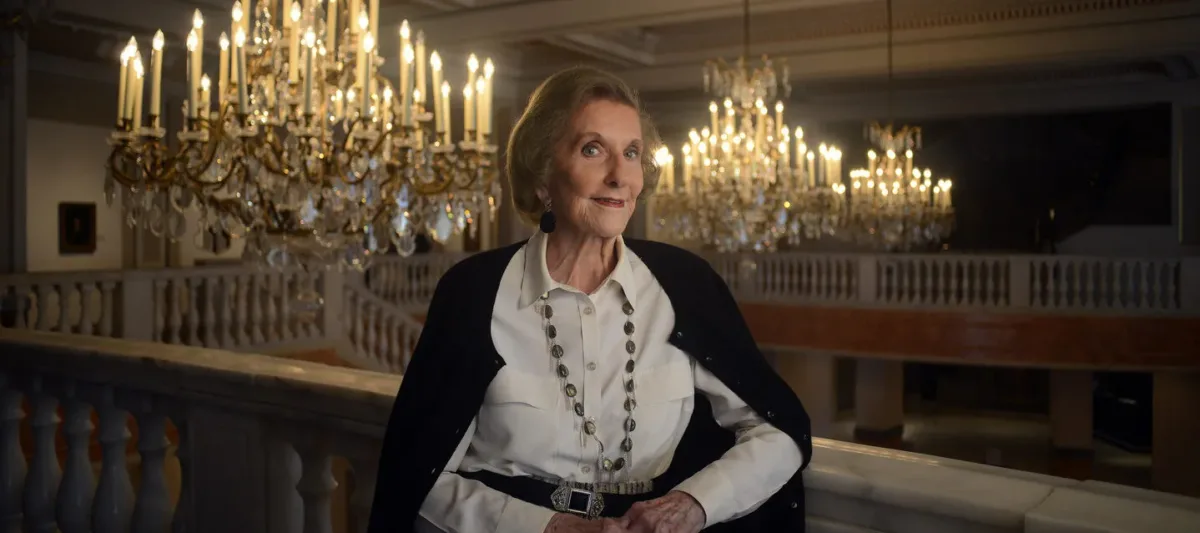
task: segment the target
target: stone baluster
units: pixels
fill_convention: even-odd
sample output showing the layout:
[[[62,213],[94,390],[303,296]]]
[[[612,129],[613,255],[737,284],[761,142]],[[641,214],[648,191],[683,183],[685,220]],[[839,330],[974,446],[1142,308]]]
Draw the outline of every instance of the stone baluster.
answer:
[[[97,313],[95,299],[95,295],[97,287],[96,283],[88,281],[80,284],[79,289],[80,305],[79,324],[78,333],[85,335],[95,335],[97,330],[97,325],[98,321],[92,319],[92,315]],[[103,315],[103,307],[97,312]]]
[[[353,492],[350,498],[350,513],[355,533],[366,533],[376,486],[378,465],[377,454],[350,459],[355,483]]]
[[[63,470],[63,474],[56,500],[56,515],[59,529],[64,533],[91,533],[91,513],[94,491],[94,477],[89,455],[89,440],[93,427],[91,421],[91,406],[81,399],[79,387],[75,381],[69,379],[64,385],[61,395],[64,415],[63,432],[67,447]]]
[[[55,500],[59,486],[61,473],[57,456],[55,438],[58,422],[57,409],[58,403],[55,397],[47,392],[43,376],[32,376],[27,387],[31,415],[30,424],[33,441],[32,456],[24,493],[24,531],[28,533],[56,533]]]
[[[248,285],[250,280],[248,275],[236,275],[236,292],[235,317],[232,325],[234,332],[236,346],[245,346],[249,343],[247,324],[248,320],[247,309],[247,298],[249,297],[250,289]]]
[[[378,310],[376,306],[368,302],[363,307],[365,314],[365,325],[364,323],[365,332],[364,339],[362,343],[364,354],[368,357],[374,358],[378,352],[376,351],[377,339],[377,326]]]
[[[102,281],[100,285],[101,301],[101,307],[99,321],[99,335],[105,337],[113,337],[113,321],[115,309],[113,296],[113,292],[116,287],[116,283],[111,281]]]
[[[379,309],[379,315],[378,322],[380,326],[380,330],[375,354],[376,360],[386,367],[390,367],[395,359],[391,358],[391,341],[393,332],[398,326],[393,318],[390,314],[385,313],[383,309]]]
[[[215,310],[217,296],[218,278],[210,276],[203,279],[204,302],[202,314],[202,321],[204,332],[204,346],[212,348],[220,346],[219,333]]]
[[[28,326],[28,321],[29,317],[27,315],[29,311],[28,306],[30,288],[23,284],[18,284],[14,286],[14,302],[17,307],[16,320],[14,326],[17,329],[26,329]]]
[[[301,478],[301,461],[292,444],[286,437],[287,432],[277,424],[269,424],[266,428],[269,432],[267,437],[266,448],[268,450],[266,470],[268,487],[267,496],[267,505],[269,533],[295,533],[301,530],[304,518],[304,503],[296,488]]]
[[[252,294],[250,319],[251,339],[255,346],[265,342],[264,330],[267,294],[264,275],[251,274],[249,277],[249,286]]]
[[[152,395],[138,392],[131,400],[131,409],[137,421],[138,433],[137,447],[141,457],[141,468],[140,483],[132,515],[132,533],[161,533],[166,531],[171,522],[171,502],[165,474],[165,457],[168,443],[165,432],[166,418]]]
[[[14,376],[7,374],[0,374],[0,530],[6,533],[20,533],[22,529],[23,493],[27,470],[26,461],[21,448],[20,437],[20,424],[24,414],[21,403],[23,395],[14,382]]]
[[[1127,270],[1125,267],[1126,263],[1118,261],[1112,265],[1110,281],[1111,286],[1110,290],[1112,307],[1117,308],[1125,307],[1128,302],[1127,294],[1125,291],[1125,282]]]
[[[37,330],[45,331],[51,329],[49,307],[49,303],[52,293],[50,285],[45,283],[38,283],[36,293]]]
[[[166,280],[154,280],[153,283],[153,325],[152,340],[168,342],[170,337],[166,336],[165,323],[167,311],[165,303],[167,299],[165,296],[167,285]]]
[[[201,313],[198,297],[202,289],[201,285],[203,280],[197,277],[189,277],[184,280],[184,287],[181,287],[181,291],[186,292],[186,319],[187,333],[184,342],[190,345],[201,346],[204,342],[199,338]]]
[[[222,294],[220,312],[221,347],[230,348],[236,345],[236,342],[241,338],[237,336],[237,330],[234,324],[234,310],[236,306],[237,298],[237,289],[236,280],[229,276],[222,276],[220,288]]]
[[[56,330],[63,333],[73,333],[70,321],[70,300],[76,283],[66,282],[56,284],[58,296],[58,324]]]
[[[1142,290],[1142,307],[1155,307],[1158,303],[1155,297],[1154,287],[1151,272],[1156,264],[1154,261],[1146,261],[1141,264],[1142,278],[1141,286]]]
[[[114,388],[110,386],[99,386],[95,392],[99,423],[98,439],[102,452],[102,465],[92,510],[92,528],[95,533],[124,533],[129,531],[133,504],[133,489],[128,473],[126,457],[126,445],[130,435],[127,427],[128,413],[116,405]]]
[[[167,281],[168,293],[168,299],[169,321],[167,337],[167,343],[174,344],[178,344],[183,342],[183,315],[182,311],[183,299],[182,295],[186,293],[186,287],[182,279],[174,278]]]
[[[303,502],[304,514],[304,522],[303,533],[333,533],[331,510],[331,496],[337,484],[332,474],[332,458],[327,445],[323,440],[315,438],[296,448],[301,460],[301,476],[296,488]]]
[[[193,440],[191,432],[190,415],[190,410],[187,404],[176,399],[168,405],[167,409],[177,431],[178,445],[175,453],[180,465],[180,475],[181,481],[178,502],[175,508],[171,526],[171,533],[191,533],[195,532],[193,461],[194,455],[192,447]]]
[[[291,318],[290,302],[292,285],[296,277],[295,272],[290,270],[280,274],[279,299],[279,314],[278,318],[280,335],[285,340],[294,340],[296,336]],[[340,330],[337,334],[343,334]]]
[[[304,276],[306,290],[320,293],[320,287],[318,275],[312,272],[306,272]],[[306,321],[304,324],[304,334],[306,338],[317,338],[320,333],[319,327],[316,321]]]

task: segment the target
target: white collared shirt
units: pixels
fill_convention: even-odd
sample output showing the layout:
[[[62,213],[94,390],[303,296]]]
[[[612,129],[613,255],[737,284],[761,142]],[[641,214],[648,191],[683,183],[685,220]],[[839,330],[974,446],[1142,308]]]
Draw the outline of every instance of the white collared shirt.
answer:
[[[419,531],[523,533],[541,533],[555,512],[548,507],[530,504],[453,473],[457,471],[488,471],[513,476],[534,476],[584,482],[615,480],[597,469],[598,445],[590,438],[581,438],[580,421],[564,393],[549,351],[538,299],[547,293],[565,363],[587,414],[595,418],[607,455],[615,458],[624,434],[624,367],[628,358],[622,306],[627,299],[634,308],[635,372],[636,421],[630,464],[618,474],[617,481],[642,481],[655,478],[667,469],[693,412],[695,393],[704,393],[710,401],[716,422],[738,432],[738,443],[722,457],[673,489],[691,494],[706,511],[708,525],[731,520],[754,511],[789,480],[803,462],[798,446],[786,434],[762,420],[735,394],[687,354],[665,341],[675,324],[675,312],[665,292],[641,260],[617,240],[617,267],[593,294],[587,294],[552,280],[546,266],[546,235],[538,232],[516,253],[505,270],[493,310],[491,332],[495,347],[506,363],[491,382],[478,415],[420,509]]]

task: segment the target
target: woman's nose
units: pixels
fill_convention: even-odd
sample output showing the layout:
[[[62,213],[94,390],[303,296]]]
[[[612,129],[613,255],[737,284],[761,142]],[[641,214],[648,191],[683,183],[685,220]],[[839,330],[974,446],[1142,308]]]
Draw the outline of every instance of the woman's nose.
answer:
[[[607,185],[613,188],[618,188],[627,184],[632,180],[641,169],[639,160],[630,160],[623,157],[617,159],[615,164],[611,165],[605,181]]]

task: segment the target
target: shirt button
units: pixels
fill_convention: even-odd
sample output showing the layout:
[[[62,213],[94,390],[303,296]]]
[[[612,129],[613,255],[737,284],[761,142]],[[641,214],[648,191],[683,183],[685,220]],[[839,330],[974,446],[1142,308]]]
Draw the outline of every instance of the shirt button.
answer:
[[[682,339],[683,337],[683,332],[681,331],[676,331],[675,334],[675,338],[678,339]]]
[[[585,473],[586,474],[591,472],[591,470],[590,466],[586,466],[586,465],[581,467],[581,472]]]
[[[593,371],[596,370],[597,366],[595,362],[589,362],[586,367],[589,371]]]
[[[772,411],[767,411],[767,413],[766,414],[768,419],[774,419],[775,417],[775,413]]]
[[[793,510],[794,509],[798,508],[798,503],[796,502],[791,502],[790,506]]]
[[[586,315],[591,315],[593,312],[593,308],[589,306],[588,307],[584,307],[583,312]]]

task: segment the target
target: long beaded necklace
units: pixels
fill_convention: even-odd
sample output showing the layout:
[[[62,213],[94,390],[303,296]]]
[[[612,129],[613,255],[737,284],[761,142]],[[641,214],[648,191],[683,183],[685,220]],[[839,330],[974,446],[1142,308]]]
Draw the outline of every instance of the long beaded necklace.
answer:
[[[637,426],[633,415],[636,408],[634,377],[636,344],[633,338],[635,327],[632,321],[633,306],[626,298],[621,309],[626,317],[623,330],[627,337],[625,348],[628,358],[625,364],[623,380],[626,397],[623,406],[627,414],[623,425],[624,437],[620,445],[621,454],[614,458],[606,456],[604,444],[597,435],[596,419],[586,413],[582,401],[578,400],[579,389],[569,381],[570,371],[563,361],[564,350],[557,340],[557,330],[551,322],[553,310],[548,301],[549,293],[541,295],[543,328],[547,338],[547,345],[568,404],[582,422],[581,430],[585,438],[590,437],[597,443],[599,450],[597,465],[601,471],[615,474],[623,469],[632,461],[631,456],[633,445],[631,434]]]

